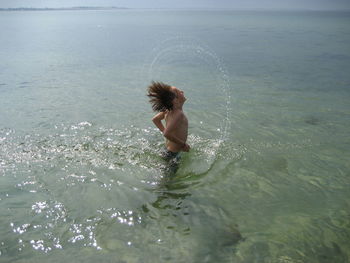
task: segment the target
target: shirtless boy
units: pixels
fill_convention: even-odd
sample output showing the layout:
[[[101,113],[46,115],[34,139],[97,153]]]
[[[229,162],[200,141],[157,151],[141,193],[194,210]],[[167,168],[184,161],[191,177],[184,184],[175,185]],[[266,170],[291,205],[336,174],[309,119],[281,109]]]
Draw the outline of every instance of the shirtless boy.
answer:
[[[161,82],[153,82],[148,88],[148,92],[147,96],[150,98],[150,102],[154,111],[158,112],[152,119],[153,122],[163,134],[166,139],[166,148],[167,150],[164,157],[167,159],[171,159],[177,156],[180,151],[188,152],[191,147],[187,144],[188,128],[188,121],[182,109],[183,105],[186,100],[184,92],[173,86],[168,85]],[[161,121],[165,118],[165,128]]]

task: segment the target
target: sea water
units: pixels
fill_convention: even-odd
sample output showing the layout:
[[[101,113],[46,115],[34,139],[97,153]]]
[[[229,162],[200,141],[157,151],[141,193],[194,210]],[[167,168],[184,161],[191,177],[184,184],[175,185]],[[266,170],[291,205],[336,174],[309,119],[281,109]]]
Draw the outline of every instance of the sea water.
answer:
[[[0,12],[0,262],[262,262],[348,262],[350,258],[350,177],[350,12],[282,11],[134,10],[84,11]],[[167,165],[159,155],[165,144],[162,135],[151,123],[152,113],[146,97],[146,88],[152,80],[163,81],[184,90],[187,99],[184,110],[189,120],[189,142],[192,151],[183,154],[178,171],[174,175],[166,172]]]

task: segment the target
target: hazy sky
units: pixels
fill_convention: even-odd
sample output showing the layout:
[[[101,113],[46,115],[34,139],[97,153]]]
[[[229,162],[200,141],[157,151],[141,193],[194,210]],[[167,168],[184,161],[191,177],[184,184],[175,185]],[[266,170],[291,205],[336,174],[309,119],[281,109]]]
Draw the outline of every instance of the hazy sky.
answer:
[[[350,0],[0,0],[0,7],[4,8],[11,7],[61,7],[84,6],[114,6],[136,8],[222,8],[245,9],[322,9],[350,9]]]

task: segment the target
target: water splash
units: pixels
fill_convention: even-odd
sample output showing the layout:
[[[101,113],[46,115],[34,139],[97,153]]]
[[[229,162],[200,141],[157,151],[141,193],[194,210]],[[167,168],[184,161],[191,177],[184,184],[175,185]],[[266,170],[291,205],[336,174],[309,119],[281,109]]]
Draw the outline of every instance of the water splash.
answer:
[[[207,82],[213,84],[213,93],[221,95],[216,107],[221,109],[217,114],[219,121],[210,125],[218,127],[212,131],[216,134],[215,138],[218,142],[218,146],[214,148],[217,150],[222,142],[225,141],[230,131],[230,117],[231,107],[230,80],[224,63],[220,57],[208,46],[204,44],[202,40],[192,37],[180,35],[168,38],[160,42],[158,46],[154,47],[149,57],[142,70],[143,79],[154,80],[159,80],[171,83],[175,83],[181,88],[185,87],[185,92],[197,98],[202,103],[208,103],[207,99],[203,98],[199,87]],[[194,74],[200,75],[195,77]]]
[[[146,127],[139,128],[133,126],[116,129],[96,126],[88,121],[70,125],[56,124],[49,135],[35,134],[18,135],[14,130],[4,129],[0,131],[1,144],[0,153],[1,159],[0,168],[1,173],[0,180],[5,190],[0,191],[0,201],[4,204],[0,214],[7,214],[8,226],[12,231],[12,235],[6,238],[6,246],[11,247],[12,254],[30,248],[40,252],[49,253],[53,250],[66,248],[75,245],[103,250],[98,234],[104,224],[118,224],[129,227],[138,227],[142,222],[142,214],[139,209],[147,202],[151,203],[157,192],[158,186],[163,183],[165,163],[161,158],[160,151],[164,146],[163,139],[156,128]],[[204,166],[210,164],[215,153],[212,149],[218,146],[219,141],[190,136],[191,144],[199,151],[193,155],[199,160],[191,172],[200,173],[199,155],[203,161]],[[21,211],[26,211],[27,216],[24,217]],[[12,208],[10,215],[6,209]]]

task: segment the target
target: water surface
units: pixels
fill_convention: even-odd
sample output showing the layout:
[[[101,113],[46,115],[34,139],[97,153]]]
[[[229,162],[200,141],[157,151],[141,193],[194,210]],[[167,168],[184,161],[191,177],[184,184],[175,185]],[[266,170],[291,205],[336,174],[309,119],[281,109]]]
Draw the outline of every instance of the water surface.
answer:
[[[80,262],[349,262],[350,212],[349,185],[350,107],[349,103],[350,67],[350,15],[346,12],[298,12],[114,10],[114,11],[1,12],[0,67],[0,262],[65,262],[74,260]],[[169,174],[160,153],[165,141],[151,122],[152,114],[146,95],[146,87],[152,80],[162,80],[183,89],[188,99],[184,108],[189,120],[189,140],[192,150],[182,156],[181,165],[176,174]]]

